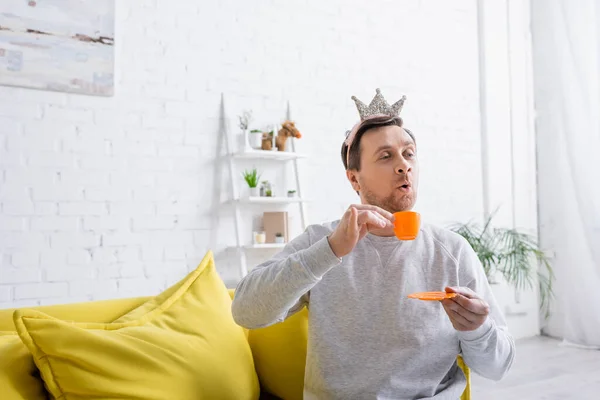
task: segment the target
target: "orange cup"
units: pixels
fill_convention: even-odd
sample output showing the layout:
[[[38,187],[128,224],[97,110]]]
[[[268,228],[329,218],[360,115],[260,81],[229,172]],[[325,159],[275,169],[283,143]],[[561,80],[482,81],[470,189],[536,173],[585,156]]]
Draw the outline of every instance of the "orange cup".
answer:
[[[403,211],[394,213],[395,218],[394,225],[394,232],[396,236],[399,240],[413,240],[417,237],[420,227],[420,214],[416,212],[412,211]]]

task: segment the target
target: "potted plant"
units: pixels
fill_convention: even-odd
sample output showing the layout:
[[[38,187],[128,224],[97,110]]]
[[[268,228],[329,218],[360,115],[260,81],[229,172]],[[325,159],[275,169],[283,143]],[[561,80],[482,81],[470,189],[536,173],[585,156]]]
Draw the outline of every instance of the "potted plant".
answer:
[[[537,274],[539,284],[540,302],[540,308],[548,318],[549,313],[549,304],[553,294],[553,281],[554,277],[552,269],[547,257],[539,247],[534,237],[514,229],[492,227],[491,222],[493,215],[486,219],[483,226],[474,223],[456,224],[449,228],[465,238],[475,251],[482,265],[489,282],[493,285],[497,283],[496,277],[499,273],[508,284],[519,290],[533,288],[533,275]],[[545,273],[537,269],[538,262],[545,269]]]
[[[284,238],[283,234],[278,232],[278,233],[275,234],[275,243],[284,243]]]
[[[249,142],[250,146],[254,149],[261,149],[262,147],[263,134],[262,130],[258,129],[254,129],[249,132]]]
[[[288,190],[287,194],[289,198],[290,197],[295,197],[296,191],[297,190]]]
[[[259,196],[259,193],[258,184],[260,176],[256,168],[253,169],[249,171],[247,169],[243,174],[244,179],[248,185],[249,189],[249,194],[251,197],[255,197]]]

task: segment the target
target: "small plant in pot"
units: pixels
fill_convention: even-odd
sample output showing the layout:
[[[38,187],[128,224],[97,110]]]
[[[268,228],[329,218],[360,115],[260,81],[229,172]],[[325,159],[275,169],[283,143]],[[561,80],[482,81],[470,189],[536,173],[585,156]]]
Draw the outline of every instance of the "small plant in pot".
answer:
[[[278,232],[278,233],[275,234],[275,243],[284,243],[284,239],[285,241],[283,234]]]
[[[253,169],[249,171],[247,169],[243,174],[244,179],[248,185],[249,189],[249,194],[251,197],[255,197],[259,196],[259,191],[258,184],[260,176],[256,168]]]
[[[296,190],[288,190],[287,194],[289,198],[290,197],[295,197],[296,193]]]
[[[261,149],[262,145],[263,137],[263,131],[259,129],[254,129],[249,132],[249,143],[252,148],[256,150],[257,149]]]
[[[262,181],[262,184],[260,190],[260,196],[265,197],[272,197],[272,189],[271,185],[269,181]]]

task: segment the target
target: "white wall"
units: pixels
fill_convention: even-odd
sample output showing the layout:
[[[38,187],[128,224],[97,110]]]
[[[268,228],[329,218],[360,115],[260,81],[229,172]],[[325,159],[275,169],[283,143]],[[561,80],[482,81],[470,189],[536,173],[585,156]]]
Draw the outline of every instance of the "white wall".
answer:
[[[220,98],[224,93],[226,117],[234,134],[241,110],[252,109],[257,123],[266,124],[283,119],[288,101],[303,138],[297,142],[299,151],[310,154],[311,160],[302,163],[306,195],[314,201],[308,207],[310,223],[337,218],[355,197],[344,177],[339,150],[345,131],[358,119],[351,94],[369,102],[378,86],[392,102],[404,94],[408,95],[403,118],[418,138],[422,171],[418,208],[428,220],[443,224],[483,216],[482,158],[480,137],[476,2],[468,0],[393,2],[303,1],[205,2],[153,0],[134,5],[117,1],[116,64],[116,94],[112,99],[0,87],[0,307],[66,302],[156,293],[194,267],[209,247],[217,254],[219,272],[228,283],[237,281],[237,259],[226,247],[235,243],[230,209],[219,203],[228,197],[227,175],[223,165],[215,162],[217,154],[223,151],[219,130]],[[264,176],[281,181],[285,176],[270,168]]]

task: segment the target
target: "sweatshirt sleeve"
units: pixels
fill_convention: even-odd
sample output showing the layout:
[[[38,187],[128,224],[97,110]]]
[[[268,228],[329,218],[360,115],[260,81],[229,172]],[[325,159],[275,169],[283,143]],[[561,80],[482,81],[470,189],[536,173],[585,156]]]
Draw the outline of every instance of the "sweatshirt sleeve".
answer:
[[[490,312],[484,324],[474,331],[458,332],[463,358],[467,366],[481,376],[497,381],[503,378],[512,366],[515,354],[514,340],[508,330],[505,318],[496,300],[489,284],[483,268],[476,254],[466,241],[461,252],[461,256],[458,261],[461,286],[469,287],[487,302],[490,308]]]
[[[271,259],[259,265],[253,269],[241,280],[236,289],[232,305],[232,311],[233,317],[237,324],[249,329],[255,329],[268,326],[284,320],[299,310],[308,303],[310,289],[314,287],[330,269],[341,263],[341,259],[334,255],[326,235],[312,244],[309,229],[305,232],[287,244],[283,250]]]

